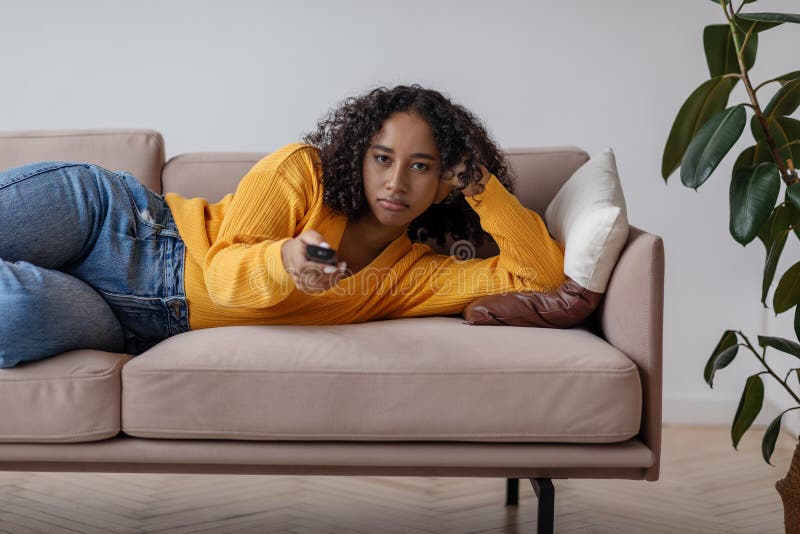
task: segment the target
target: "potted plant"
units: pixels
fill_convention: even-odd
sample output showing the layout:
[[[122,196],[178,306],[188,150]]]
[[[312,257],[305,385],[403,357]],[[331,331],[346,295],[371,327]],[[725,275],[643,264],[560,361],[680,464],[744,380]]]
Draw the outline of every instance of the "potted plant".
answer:
[[[662,176],[665,181],[679,167],[682,184],[696,190],[707,180],[743,133],[748,121],[755,143],[739,154],[733,165],[729,194],[730,206],[729,229],[733,239],[744,246],[758,238],[765,248],[761,303],[768,308],[768,294],[775,278],[777,266],[787,239],[800,239],[800,178],[792,162],[800,162],[800,121],[790,117],[800,106],[800,71],[791,72],[765,81],[753,87],[748,72],[755,62],[760,33],[785,23],[800,23],[800,15],[779,13],[743,13],[741,8],[757,0],[745,0],[735,9],[735,0],[711,0],[721,7],[727,23],[707,26],[704,30],[703,41],[710,77],[693,91],[679,110],[667,140],[662,159]],[[775,314],[794,313],[794,339],[758,335],[757,348],[741,330],[725,330],[704,367],[704,379],[712,387],[716,372],[731,364],[739,352],[751,352],[764,369],[747,379],[731,428],[734,449],[762,409],[766,379],[789,393],[794,403],[769,423],[762,440],[762,456],[770,464],[784,413],[800,409],[800,391],[788,384],[800,378],[800,267],[799,260],[781,275],[770,301]],[[775,484],[783,502],[786,532],[800,533],[800,446],[798,442],[787,476]],[[766,360],[766,349],[777,351],[784,358],[795,358],[786,376],[779,376]],[[739,82],[743,82],[749,101],[728,106],[729,94]],[[759,101],[758,91],[772,82],[781,85],[764,108]]]

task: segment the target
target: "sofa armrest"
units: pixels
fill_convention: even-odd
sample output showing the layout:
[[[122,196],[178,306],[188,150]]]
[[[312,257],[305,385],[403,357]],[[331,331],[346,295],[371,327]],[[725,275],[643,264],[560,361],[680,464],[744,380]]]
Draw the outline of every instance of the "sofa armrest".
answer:
[[[623,352],[638,366],[643,390],[642,418],[639,439],[655,453],[655,464],[645,472],[645,480],[657,480],[659,475],[661,442],[662,406],[662,377],[664,270],[664,250],[662,238],[631,226],[628,239],[613,271],[604,297],[598,309],[598,320],[602,335],[609,343]]]

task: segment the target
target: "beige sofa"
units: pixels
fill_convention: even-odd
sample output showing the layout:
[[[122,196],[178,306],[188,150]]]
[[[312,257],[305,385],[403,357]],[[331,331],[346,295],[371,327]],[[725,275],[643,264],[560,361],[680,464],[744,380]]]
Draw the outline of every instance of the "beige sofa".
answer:
[[[598,310],[581,328],[554,329],[467,325],[460,316],[424,317],[346,325],[231,327],[191,331],[166,340],[137,357],[82,349],[0,371],[0,470],[43,471],[494,477],[508,478],[506,505],[517,505],[518,478],[530,478],[539,497],[539,532],[553,531],[553,479],[573,478],[658,479],[661,441],[663,246],[661,238],[633,227]],[[127,170],[156,192],[170,191],[216,200],[235,189],[236,183],[264,153],[190,153],[165,160],[163,136],[152,130],[106,130],[0,132],[0,169],[40,160],[89,161],[113,170]],[[509,158],[518,176],[518,199],[541,214],[560,186],[589,156],[576,147],[508,150]]]

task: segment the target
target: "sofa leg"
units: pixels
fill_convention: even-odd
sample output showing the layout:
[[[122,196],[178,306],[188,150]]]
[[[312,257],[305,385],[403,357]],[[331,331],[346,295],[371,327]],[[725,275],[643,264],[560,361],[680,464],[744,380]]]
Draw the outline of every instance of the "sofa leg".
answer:
[[[506,501],[505,505],[507,506],[511,505],[516,507],[518,504],[519,484],[519,480],[516,478],[507,478],[506,493]]]
[[[552,534],[554,529],[554,487],[550,478],[532,478],[530,480],[538,499],[537,534]]]

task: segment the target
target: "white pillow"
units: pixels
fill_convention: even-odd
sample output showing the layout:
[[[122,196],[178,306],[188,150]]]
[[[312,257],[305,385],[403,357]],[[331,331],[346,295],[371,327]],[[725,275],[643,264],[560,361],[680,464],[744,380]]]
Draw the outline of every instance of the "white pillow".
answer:
[[[548,229],[553,237],[565,246],[564,272],[581,286],[595,292],[604,293],[612,271],[622,249],[626,243],[629,229],[625,202],[612,148],[607,148],[593,156],[573,174],[561,188],[546,209],[545,220]]]

